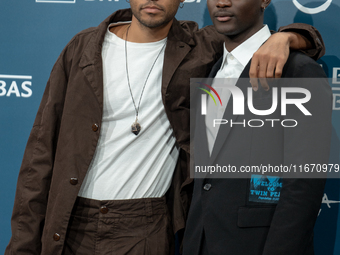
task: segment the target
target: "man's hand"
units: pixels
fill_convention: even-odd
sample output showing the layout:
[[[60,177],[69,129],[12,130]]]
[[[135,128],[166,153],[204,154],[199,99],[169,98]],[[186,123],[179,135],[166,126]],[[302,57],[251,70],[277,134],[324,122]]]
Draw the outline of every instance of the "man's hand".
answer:
[[[270,89],[265,78],[281,78],[283,68],[289,56],[289,49],[306,49],[310,47],[310,42],[305,38],[299,34],[291,32],[279,32],[274,34],[254,53],[251,64],[249,74],[251,83],[254,91],[258,91],[258,77],[260,80],[261,85],[266,91]]]

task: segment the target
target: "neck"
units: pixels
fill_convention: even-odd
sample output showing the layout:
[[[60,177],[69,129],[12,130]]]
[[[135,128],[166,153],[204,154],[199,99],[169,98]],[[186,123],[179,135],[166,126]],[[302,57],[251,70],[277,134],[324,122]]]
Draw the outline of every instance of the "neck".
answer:
[[[263,28],[263,23],[260,24],[238,34],[232,35],[226,35],[225,38],[225,43],[226,49],[230,52],[240,45],[256,33]]]
[[[132,20],[131,24],[124,25],[110,28],[112,29],[109,30],[114,33],[119,37],[125,40],[126,40],[126,33],[129,26],[130,26],[128,33],[128,36],[127,41],[131,42],[140,43],[147,43],[159,41],[167,37],[170,29],[173,22],[172,20],[168,23],[162,26],[154,28],[150,28],[143,25],[133,16],[132,15]]]

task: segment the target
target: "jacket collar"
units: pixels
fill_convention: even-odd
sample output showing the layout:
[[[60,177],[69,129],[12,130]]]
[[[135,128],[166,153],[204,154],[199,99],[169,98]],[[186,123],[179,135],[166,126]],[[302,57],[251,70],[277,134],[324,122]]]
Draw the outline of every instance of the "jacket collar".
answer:
[[[102,45],[104,40],[108,25],[115,22],[122,21],[132,21],[132,14],[131,9],[122,9],[124,10],[119,10],[111,15],[102,22],[96,29],[85,48],[81,57],[79,65],[83,70],[84,74],[90,83],[98,99],[100,106],[103,107],[103,70],[101,53],[102,49]],[[169,31],[165,53],[163,69],[162,84],[162,97],[164,105],[165,103],[165,95],[169,84],[173,75],[180,64],[195,44],[191,34],[191,30],[195,30],[195,23],[186,23],[182,24],[174,18],[173,23]]]
[[[163,104],[166,105],[166,100],[165,95],[167,94],[167,90],[170,82],[175,72],[188,53],[190,52],[193,46],[195,46],[195,42],[189,32],[193,30],[188,23],[182,25],[184,26],[188,26],[183,28],[181,23],[174,18],[173,23],[168,35],[167,45],[165,51],[163,70],[162,77],[162,94]]]
[[[95,64],[100,59],[101,62],[101,54],[102,46],[108,26],[109,24],[121,21],[132,21],[132,14],[131,9],[123,9],[117,11],[104,20],[97,28],[90,41],[86,47],[81,58],[80,63],[80,67],[84,67],[88,65]],[[174,18],[173,23],[168,35],[168,44],[171,43],[180,41],[187,45],[194,46],[195,44],[194,40],[193,40],[191,35],[182,28],[181,23]],[[189,28],[190,25],[185,25]]]
[[[112,23],[120,21],[131,21],[132,17],[132,13],[130,9],[123,9],[125,10],[120,10],[112,14],[102,22],[99,25],[96,30],[96,33],[94,33],[84,51],[80,61],[80,67],[84,68],[85,67],[89,65],[98,64],[98,61],[102,62],[101,58],[101,54],[102,46],[108,26],[111,22]]]

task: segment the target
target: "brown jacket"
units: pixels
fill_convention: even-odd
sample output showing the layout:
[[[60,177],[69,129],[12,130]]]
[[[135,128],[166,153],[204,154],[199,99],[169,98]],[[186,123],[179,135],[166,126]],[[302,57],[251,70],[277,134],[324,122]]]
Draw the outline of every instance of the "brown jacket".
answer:
[[[4,254],[8,255],[35,254],[57,255],[62,253],[64,241],[71,212],[79,190],[94,154],[97,144],[101,127],[103,103],[103,75],[101,54],[102,44],[108,25],[113,22],[131,20],[131,10],[122,10],[116,12],[101,23],[98,27],[85,30],[76,35],[63,50],[53,68],[28,141],[19,175],[12,219],[12,237]],[[199,30],[195,22],[179,22],[175,19],[168,36],[164,62],[161,93],[166,112],[181,150],[180,157],[168,195],[169,207],[173,217],[174,232],[184,227],[192,192],[191,182],[187,170],[187,160],[189,153],[189,78],[207,76],[215,61],[221,56],[222,50],[221,38],[211,26]],[[320,36],[308,25],[304,30],[312,38],[316,49],[312,55],[318,56],[323,45],[315,40]]]

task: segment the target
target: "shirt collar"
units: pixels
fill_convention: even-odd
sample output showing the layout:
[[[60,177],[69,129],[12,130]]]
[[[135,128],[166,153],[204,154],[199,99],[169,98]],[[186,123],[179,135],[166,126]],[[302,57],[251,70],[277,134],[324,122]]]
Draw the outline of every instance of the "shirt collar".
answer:
[[[224,68],[222,67],[227,64],[227,58],[228,54],[229,54],[233,55],[240,64],[244,67],[248,64],[253,55],[260,47],[271,35],[270,31],[267,25],[263,25],[265,26],[257,32],[229,53],[226,48],[224,42],[224,47],[223,62],[220,68]]]

